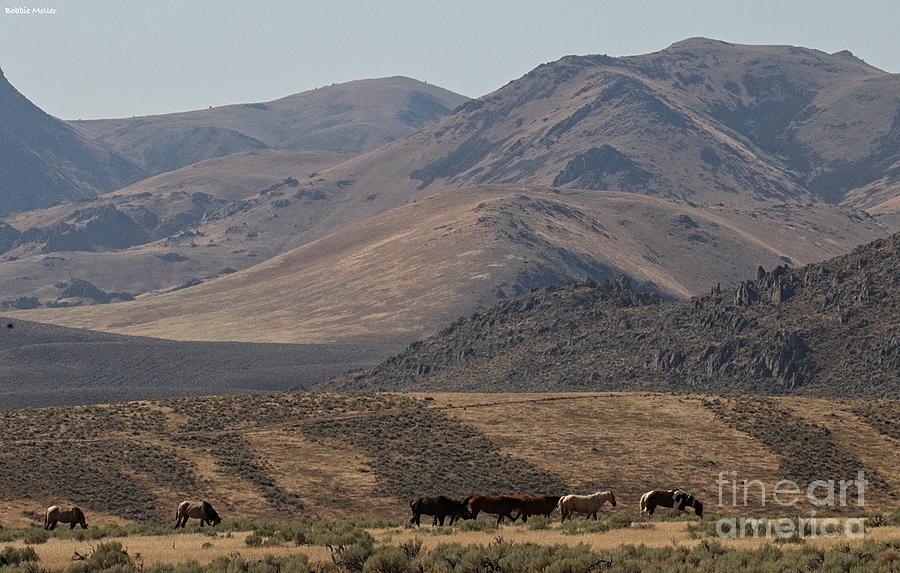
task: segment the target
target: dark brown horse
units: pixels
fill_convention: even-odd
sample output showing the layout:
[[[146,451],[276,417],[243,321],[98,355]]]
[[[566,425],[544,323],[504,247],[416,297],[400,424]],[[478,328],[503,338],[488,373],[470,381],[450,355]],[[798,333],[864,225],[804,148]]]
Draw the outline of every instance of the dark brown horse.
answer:
[[[189,518],[200,519],[201,527],[208,523],[215,526],[221,523],[221,519],[215,509],[206,501],[184,501],[177,507],[175,528],[184,528]]]
[[[519,496],[523,503],[522,508],[515,517],[521,516],[525,523],[530,516],[541,515],[548,517],[556,510],[560,497],[561,496]]]
[[[514,522],[520,514],[522,516],[525,509],[525,501],[524,497],[516,496],[472,496],[465,501],[472,519],[477,519],[478,514],[482,512],[498,516],[497,523],[500,524],[505,517]]]
[[[653,490],[646,493],[641,497],[640,504],[640,514],[647,518],[651,517],[657,507],[664,507],[677,509],[679,511],[683,511],[690,506],[698,517],[702,517],[703,513],[703,504],[693,496],[682,490],[677,489],[675,490]]]
[[[413,514],[409,522],[420,526],[420,519],[421,515],[426,515],[433,516],[433,527],[439,523],[442,527],[446,517],[450,517],[449,525],[453,525],[456,520],[461,519],[470,519],[470,514],[466,502],[452,499],[441,495],[440,496],[422,497],[410,501],[410,508]]]
[[[54,530],[58,523],[69,523],[70,529],[74,529],[76,525],[80,525],[83,529],[87,529],[86,519],[81,509],[76,506],[64,510],[59,506],[55,506],[48,507],[45,513],[44,530]]]

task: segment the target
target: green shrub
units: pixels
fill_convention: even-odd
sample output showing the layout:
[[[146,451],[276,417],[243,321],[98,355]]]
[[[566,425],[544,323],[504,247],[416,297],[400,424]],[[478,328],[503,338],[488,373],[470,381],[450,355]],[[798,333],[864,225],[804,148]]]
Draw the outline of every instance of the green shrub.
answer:
[[[0,567],[3,567],[13,565],[19,565],[26,562],[37,562],[39,559],[37,554],[33,548],[29,547],[20,548],[14,547],[5,547],[0,553]]]
[[[424,543],[420,538],[413,538],[400,544],[400,548],[410,560],[416,560],[422,552]]]
[[[16,530],[0,528],[0,543],[6,543],[14,541],[20,538],[21,534]]]
[[[110,541],[98,545],[87,561],[91,570],[104,570],[116,567],[121,567],[126,568],[132,566],[132,560],[121,543],[114,541]]]
[[[33,545],[34,544],[42,544],[48,541],[50,534],[47,530],[31,528],[25,531],[22,539],[25,544]]]
[[[373,552],[371,544],[367,545],[363,544],[355,544],[344,547],[340,547],[334,550],[333,559],[335,563],[341,570],[353,573],[361,573],[366,562]]]
[[[367,558],[362,569],[363,573],[412,573],[417,570],[413,568],[412,561],[405,551],[400,547],[394,546],[386,546],[378,549]]]
[[[550,522],[549,518],[542,516],[535,516],[530,518],[526,524],[527,529],[532,530],[545,530],[550,528]]]
[[[499,529],[495,520],[463,520],[454,525],[455,530],[463,532],[468,531],[493,531]]]
[[[563,533],[571,535],[587,534],[600,533],[608,531],[612,528],[607,520],[598,520],[596,521],[588,519],[583,520],[578,519],[564,522],[560,528]]]
[[[894,526],[900,526],[900,508],[896,509],[887,519],[888,524]]]

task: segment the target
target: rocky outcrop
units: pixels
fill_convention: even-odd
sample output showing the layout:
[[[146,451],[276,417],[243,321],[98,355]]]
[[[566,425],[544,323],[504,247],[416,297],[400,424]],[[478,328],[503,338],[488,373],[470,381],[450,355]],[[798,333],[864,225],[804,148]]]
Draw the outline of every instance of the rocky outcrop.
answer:
[[[92,251],[108,249],[121,249],[149,242],[153,237],[130,217],[111,204],[101,206],[77,211],[70,218],[47,229],[31,230],[33,234],[28,236],[34,242],[45,242],[41,252],[76,251]],[[27,237],[23,233],[23,242]]]
[[[617,188],[633,191],[645,188],[651,177],[650,173],[641,168],[627,156],[607,144],[600,147],[595,147],[577,155],[570,160],[565,167],[553,180],[552,187],[569,186],[579,188],[599,190]]]
[[[760,267],[754,280],[745,281],[732,290],[714,288],[710,295],[683,302],[670,302],[652,294],[637,292],[624,280],[570,284],[539,289],[453,323],[437,335],[413,344],[406,351],[371,370],[331,381],[329,388],[360,390],[556,391],[561,390],[656,390],[677,391],[786,393],[900,398],[900,234],[866,245],[848,255],[799,269],[781,266],[769,271]]]

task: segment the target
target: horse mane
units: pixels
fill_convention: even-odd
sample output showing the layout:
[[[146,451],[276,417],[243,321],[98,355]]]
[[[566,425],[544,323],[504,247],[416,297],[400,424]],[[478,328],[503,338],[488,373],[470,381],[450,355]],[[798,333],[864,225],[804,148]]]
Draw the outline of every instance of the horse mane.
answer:
[[[203,510],[204,514],[215,519],[220,519],[218,514],[211,504],[210,504],[205,500],[201,502],[201,506]]]

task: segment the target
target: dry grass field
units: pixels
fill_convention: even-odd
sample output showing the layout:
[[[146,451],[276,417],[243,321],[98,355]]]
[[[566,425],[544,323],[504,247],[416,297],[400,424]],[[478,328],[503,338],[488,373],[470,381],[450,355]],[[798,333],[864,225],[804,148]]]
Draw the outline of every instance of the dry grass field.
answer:
[[[499,543],[551,546],[585,546],[594,551],[610,551],[631,545],[662,549],[676,547],[686,549],[694,548],[705,542],[703,537],[692,534],[688,522],[660,522],[650,524],[636,523],[630,527],[598,533],[576,535],[564,533],[555,523],[547,529],[533,530],[519,524],[486,531],[454,531],[444,534],[434,534],[428,529],[386,528],[371,528],[366,530],[374,539],[376,546],[402,546],[421,541],[423,551],[433,551],[443,544],[486,546]],[[237,532],[212,534],[133,535],[109,540],[118,540],[133,558],[145,567],[171,566],[195,562],[204,566],[217,559],[237,555],[249,561],[257,561],[269,556],[281,558],[302,553],[313,563],[328,563],[332,561],[332,552],[324,545],[299,545],[289,542],[272,543],[262,547],[249,547],[246,541],[251,532]],[[102,542],[53,538],[45,543],[33,545],[43,567],[50,571],[62,571],[72,564],[74,555],[87,555]],[[871,529],[864,539],[808,539],[801,544],[780,545],[788,550],[806,548],[824,550],[841,546],[860,546],[864,541],[895,542],[900,539],[900,527],[890,526]],[[774,543],[770,540],[749,538],[722,541],[723,546],[730,549],[758,549]],[[19,540],[9,545],[17,547],[29,546]]]
[[[865,403],[846,400],[733,398],[656,394],[605,393],[601,394],[446,394],[416,395],[288,394],[186,398],[110,405],[0,412],[0,524],[21,528],[38,523],[42,509],[53,503],[76,503],[86,511],[90,524],[171,521],[177,501],[198,496],[212,501],[228,521],[240,518],[282,520],[300,516],[399,520],[407,517],[409,497],[441,493],[462,497],[473,494],[590,492],[606,488],[616,492],[621,510],[636,512],[639,494],[656,487],[682,487],[706,501],[707,513],[778,514],[778,508],[761,506],[757,488],[750,489],[750,508],[717,507],[719,472],[734,472],[737,479],[759,480],[770,489],[778,480],[849,479],[861,468],[869,480],[864,508],[837,509],[840,515],[891,513],[897,509],[900,475],[895,420],[868,417]],[[882,402],[883,410],[895,407],[894,402]]]

